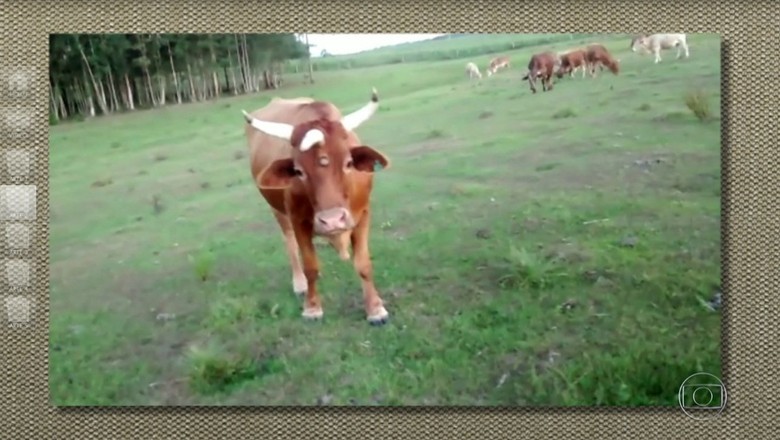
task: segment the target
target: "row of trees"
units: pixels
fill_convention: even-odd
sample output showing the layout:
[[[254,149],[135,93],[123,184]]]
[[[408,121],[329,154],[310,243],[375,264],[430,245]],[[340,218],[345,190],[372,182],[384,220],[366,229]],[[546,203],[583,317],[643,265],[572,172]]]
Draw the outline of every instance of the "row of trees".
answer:
[[[227,94],[235,95],[279,87],[282,81],[283,65],[286,60],[308,58],[309,54],[307,44],[298,40],[294,34],[50,34],[50,113],[52,122],[75,116],[85,117],[166,105],[172,103],[203,101]]]

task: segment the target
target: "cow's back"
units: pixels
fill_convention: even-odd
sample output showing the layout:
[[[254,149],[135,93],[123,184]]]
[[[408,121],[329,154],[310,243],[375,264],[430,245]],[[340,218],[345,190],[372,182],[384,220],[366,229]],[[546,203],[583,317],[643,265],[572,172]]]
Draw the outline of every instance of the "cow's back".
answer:
[[[671,48],[675,46],[681,42],[685,42],[686,37],[685,34],[657,34],[653,36],[656,44],[660,45],[660,47],[666,49]]]

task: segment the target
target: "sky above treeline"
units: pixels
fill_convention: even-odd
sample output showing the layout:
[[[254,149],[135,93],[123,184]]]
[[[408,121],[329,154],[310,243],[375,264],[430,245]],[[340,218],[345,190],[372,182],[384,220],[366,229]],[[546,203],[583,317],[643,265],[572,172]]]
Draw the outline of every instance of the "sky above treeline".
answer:
[[[341,34],[308,34],[309,44],[314,46],[311,49],[311,54],[314,58],[320,56],[323,50],[332,55],[341,55],[352,54],[385,46],[389,46],[403,43],[419,41],[430,39],[445,34],[347,34],[343,33]]]

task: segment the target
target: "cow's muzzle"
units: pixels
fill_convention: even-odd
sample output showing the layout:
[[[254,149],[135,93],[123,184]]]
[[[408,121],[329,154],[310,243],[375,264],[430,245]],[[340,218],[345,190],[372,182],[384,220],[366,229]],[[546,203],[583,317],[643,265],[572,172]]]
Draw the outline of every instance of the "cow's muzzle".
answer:
[[[329,236],[341,233],[354,228],[354,221],[352,216],[348,209],[340,207],[320,211],[315,214],[314,219],[314,230],[317,235]]]

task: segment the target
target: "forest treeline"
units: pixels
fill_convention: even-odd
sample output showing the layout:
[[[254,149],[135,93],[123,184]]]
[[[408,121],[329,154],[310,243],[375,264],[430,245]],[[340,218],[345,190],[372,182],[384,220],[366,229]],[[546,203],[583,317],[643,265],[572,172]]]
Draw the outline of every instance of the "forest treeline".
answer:
[[[64,118],[85,117],[166,105],[173,103],[195,102],[216,98],[226,94],[235,95],[279,87],[282,80],[283,64],[286,60],[308,58],[308,48],[293,34],[52,34],[50,38],[50,123],[56,123]]]

